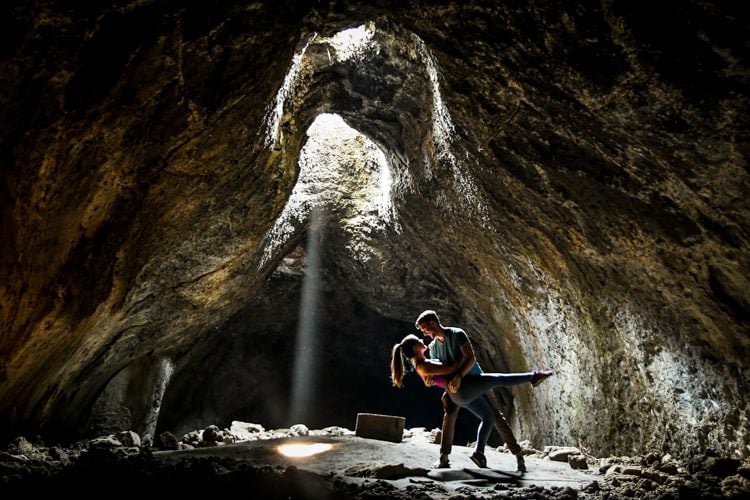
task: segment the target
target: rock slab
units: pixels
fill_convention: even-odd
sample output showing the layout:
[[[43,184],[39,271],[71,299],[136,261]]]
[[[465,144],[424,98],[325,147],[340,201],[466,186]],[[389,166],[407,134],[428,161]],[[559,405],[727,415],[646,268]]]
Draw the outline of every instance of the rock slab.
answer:
[[[395,442],[401,442],[405,424],[405,417],[365,413],[358,413],[355,430],[355,436],[366,438]]]

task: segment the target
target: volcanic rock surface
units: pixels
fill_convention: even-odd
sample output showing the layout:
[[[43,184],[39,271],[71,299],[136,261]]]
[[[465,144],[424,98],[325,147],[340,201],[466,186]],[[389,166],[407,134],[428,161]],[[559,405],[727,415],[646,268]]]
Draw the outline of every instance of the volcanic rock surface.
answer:
[[[511,2],[329,1],[183,2],[127,1],[89,3],[43,0],[2,2],[0,19],[0,427],[7,438],[25,430],[67,436],[133,430],[149,443],[160,430],[181,431],[235,418],[276,425],[293,415],[311,424],[350,425],[358,411],[382,411],[439,422],[438,394],[406,379],[422,399],[411,405],[387,386],[389,348],[407,332],[422,309],[437,309],[445,324],[466,329],[487,372],[553,368],[557,374],[537,389],[518,388],[500,393],[518,435],[534,444],[576,445],[600,456],[658,450],[682,457],[710,447],[735,458],[750,456],[750,356],[749,137],[750,24],[738,4],[689,1]]]

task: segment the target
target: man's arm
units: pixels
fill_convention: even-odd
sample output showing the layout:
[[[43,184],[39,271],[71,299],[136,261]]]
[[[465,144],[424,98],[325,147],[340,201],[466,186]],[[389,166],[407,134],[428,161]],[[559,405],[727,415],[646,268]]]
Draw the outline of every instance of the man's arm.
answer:
[[[471,370],[476,361],[475,354],[471,343],[468,339],[465,343],[461,345],[461,357],[454,362],[457,365],[456,374],[449,382],[448,387],[450,391],[454,393],[458,391],[460,387],[462,378]]]
[[[462,360],[456,370],[458,374],[462,377],[466,375],[471,369],[476,362],[475,353],[472,345],[470,341],[467,341],[461,346]]]

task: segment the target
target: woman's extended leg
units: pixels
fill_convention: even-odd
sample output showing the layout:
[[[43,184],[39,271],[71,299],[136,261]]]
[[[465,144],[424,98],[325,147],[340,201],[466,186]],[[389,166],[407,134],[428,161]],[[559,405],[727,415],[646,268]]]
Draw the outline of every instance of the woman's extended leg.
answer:
[[[485,392],[497,386],[509,386],[518,385],[532,380],[534,372],[526,373],[485,373],[474,375],[468,375],[461,380],[461,385],[457,393],[450,395],[455,403],[463,407],[479,397]]]

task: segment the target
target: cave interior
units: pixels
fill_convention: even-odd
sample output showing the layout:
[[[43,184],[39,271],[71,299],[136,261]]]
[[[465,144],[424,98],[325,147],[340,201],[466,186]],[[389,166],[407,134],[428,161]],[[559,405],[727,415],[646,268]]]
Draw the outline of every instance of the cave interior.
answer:
[[[440,427],[440,390],[424,387],[413,373],[399,391],[388,378],[391,350],[425,308],[438,311],[444,325],[465,328],[485,371],[518,372],[550,367],[557,373],[542,386],[497,390],[516,435],[537,445],[578,445],[598,456],[663,451],[680,457],[711,448],[738,459],[750,457],[750,224],[748,156],[750,152],[750,24],[739,6],[694,0],[678,2],[423,2],[417,1],[79,2],[51,1],[5,2],[0,9],[0,324],[0,426],[4,440],[28,432],[72,440],[132,429],[149,443],[164,430],[179,435],[214,424],[226,428],[236,419],[278,429],[302,422],[311,428],[353,427],[358,412],[406,416],[408,427]],[[472,441],[477,420],[462,411],[456,440]]]

